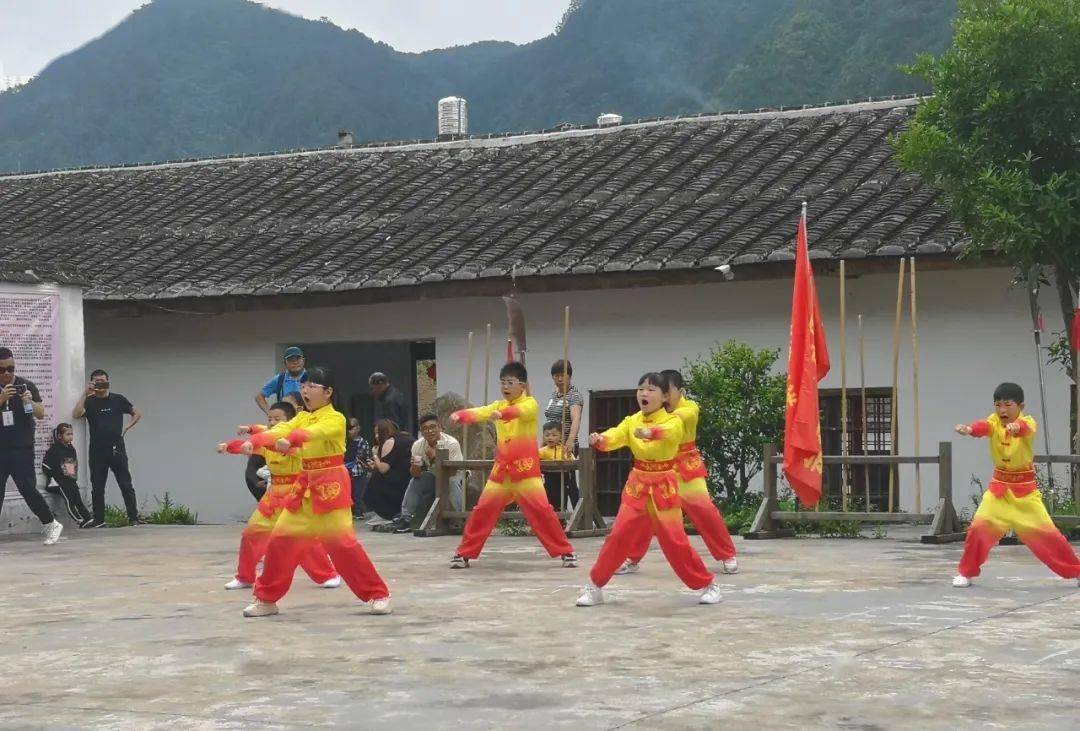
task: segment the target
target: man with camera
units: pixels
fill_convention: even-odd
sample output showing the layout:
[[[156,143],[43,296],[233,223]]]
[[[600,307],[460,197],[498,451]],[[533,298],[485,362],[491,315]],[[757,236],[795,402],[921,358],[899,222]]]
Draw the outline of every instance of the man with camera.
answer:
[[[86,392],[77,404],[72,415],[75,419],[86,418],[90,434],[89,461],[92,495],[93,522],[89,527],[101,527],[105,525],[105,490],[110,470],[114,474],[124,501],[129,523],[135,526],[139,521],[135,494],[129,469],[124,437],[141,419],[141,414],[125,396],[111,392],[108,373],[100,369],[93,372]],[[125,414],[131,417],[126,427],[123,418]]]
[[[30,509],[42,523],[44,542],[48,546],[57,542],[63,529],[36,488],[37,476],[35,465],[34,442],[35,421],[44,419],[45,413],[41,398],[37,388],[32,382],[15,375],[15,363],[12,351],[5,347],[0,347],[0,511],[2,506],[9,475]]]

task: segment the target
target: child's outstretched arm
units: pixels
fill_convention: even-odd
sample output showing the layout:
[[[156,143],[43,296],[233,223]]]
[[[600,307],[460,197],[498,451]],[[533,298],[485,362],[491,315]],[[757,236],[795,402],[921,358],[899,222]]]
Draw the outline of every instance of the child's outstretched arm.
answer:
[[[607,430],[602,433],[592,433],[589,437],[589,444],[596,449],[604,452],[617,450],[617,449],[628,446],[630,433],[629,422],[631,417],[627,417],[618,425]]]
[[[990,432],[990,426],[988,421],[984,420],[980,420],[969,424],[957,424],[955,428],[957,433],[978,438],[988,436]]]
[[[469,424],[486,422],[493,419],[498,420],[503,418],[502,412],[497,408],[499,402],[496,401],[484,406],[462,409],[451,414],[450,418],[454,423]]]

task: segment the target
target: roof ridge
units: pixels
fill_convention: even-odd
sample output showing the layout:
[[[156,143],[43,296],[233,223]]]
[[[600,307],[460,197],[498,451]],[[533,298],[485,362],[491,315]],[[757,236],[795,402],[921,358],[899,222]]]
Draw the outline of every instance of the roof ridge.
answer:
[[[631,122],[607,126],[564,123],[549,129],[476,135],[457,140],[420,140],[375,141],[346,147],[333,146],[255,153],[238,153],[200,158],[190,158],[161,162],[126,163],[115,165],[96,165],[36,171],[0,173],[0,182],[4,181],[123,171],[146,171],[260,160],[331,154],[366,154],[431,150],[477,149],[529,144],[544,141],[613,133],[623,130],[690,122],[708,122],[725,120],[797,118],[833,114],[853,114],[858,112],[915,106],[930,95],[914,93],[909,95],[894,95],[876,100],[871,96],[865,100],[823,104],[773,108],[764,107],[748,112],[742,110],[640,119]]]

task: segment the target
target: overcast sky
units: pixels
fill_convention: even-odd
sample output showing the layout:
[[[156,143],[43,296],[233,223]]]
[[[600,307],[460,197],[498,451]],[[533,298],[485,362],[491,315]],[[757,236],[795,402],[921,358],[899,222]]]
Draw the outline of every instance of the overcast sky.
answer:
[[[266,0],[265,4],[313,19],[325,16],[343,28],[354,28],[401,51],[418,51],[484,40],[506,40],[520,43],[535,40],[551,33],[570,0]],[[37,74],[53,59],[77,48],[113,27],[147,0],[0,0],[0,74],[26,76]]]

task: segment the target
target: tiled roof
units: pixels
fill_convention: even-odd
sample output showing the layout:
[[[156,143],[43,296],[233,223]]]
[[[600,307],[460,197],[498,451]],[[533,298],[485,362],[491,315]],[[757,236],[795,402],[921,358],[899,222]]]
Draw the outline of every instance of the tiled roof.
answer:
[[[810,201],[811,255],[818,258],[948,254],[963,247],[963,232],[936,200],[938,193],[896,166],[887,138],[901,130],[917,100],[901,100],[779,112],[710,116],[487,139],[332,150],[130,167],[0,177],[0,256],[42,262],[64,262],[90,271],[90,299],[155,299],[354,290],[508,276],[514,266],[519,277],[637,271],[680,271],[790,259],[800,201]]]

